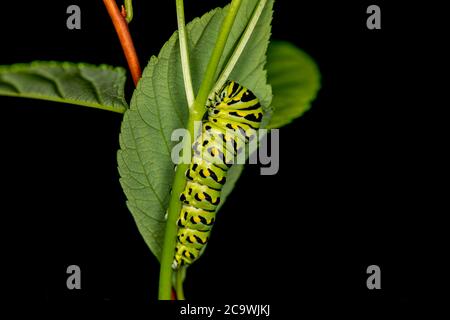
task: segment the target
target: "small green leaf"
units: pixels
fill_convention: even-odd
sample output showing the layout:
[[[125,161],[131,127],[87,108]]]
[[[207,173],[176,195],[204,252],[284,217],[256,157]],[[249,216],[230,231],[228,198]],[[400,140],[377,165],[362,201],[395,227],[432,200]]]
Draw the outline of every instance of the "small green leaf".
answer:
[[[130,108],[125,114],[120,137],[120,149],[118,153],[118,163],[122,186],[128,200],[127,204],[143,237],[153,253],[159,259],[161,254],[165,225],[165,216],[174,177],[174,165],[171,160],[171,151],[176,142],[171,142],[171,133],[178,128],[185,128],[188,116],[188,109],[184,87],[177,32],[175,32],[156,57],[151,58],[133,95]],[[273,0],[269,0],[260,18],[253,34],[230,78],[251,89],[261,101],[264,107],[269,107],[271,100],[271,90],[266,81],[266,72],[264,71],[265,55],[270,35]],[[227,7],[216,9],[207,13],[200,18],[195,19],[187,25],[188,44],[191,60],[191,72],[194,92],[198,91],[223,20],[227,12]],[[246,26],[258,0],[249,0],[242,3],[226,45],[219,67],[218,74],[220,73]],[[224,198],[231,191],[231,187],[237,179],[232,178],[223,189]],[[232,177],[239,175],[231,173]]]
[[[0,66],[0,95],[28,98],[39,99],[91,107],[121,113],[123,113],[128,107],[124,97],[124,86],[126,78],[125,71],[123,68],[104,65],[97,66],[86,64],[77,64],[65,62],[51,62],[38,61],[28,64],[16,64],[8,66]]]
[[[279,128],[289,123],[300,116],[309,109],[320,88],[320,73],[316,64],[312,58],[304,52],[288,42],[272,41],[267,52],[267,64],[268,82],[271,84],[274,96],[272,101],[273,113],[268,128]]]

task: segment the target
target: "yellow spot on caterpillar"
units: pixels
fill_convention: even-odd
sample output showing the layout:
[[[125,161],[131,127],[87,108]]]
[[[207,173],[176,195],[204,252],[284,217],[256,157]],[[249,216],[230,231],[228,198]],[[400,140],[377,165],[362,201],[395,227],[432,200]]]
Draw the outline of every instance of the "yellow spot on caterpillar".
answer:
[[[208,177],[209,175],[210,177],[210,174],[208,170],[207,169],[203,169],[203,172],[204,176]]]
[[[230,96],[232,92],[232,87],[233,89],[234,82],[230,82],[230,83],[227,88],[227,96]]]
[[[245,115],[245,113],[240,111],[237,111],[237,113],[240,117],[244,117]]]
[[[194,236],[192,234],[190,237],[190,241],[192,242],[196,242],[196,240]]]
[[[199,199],[204,200],[205,199],[205,195],[202,193],[198,193],[198,195]]]
[[[198,216],[194,216],[196,217],[193,217],[193,219],[195,223],[199,223],[201,221],[199,217]]]
[[[219,152],[218,151],[216,148],[213,148],[211,151],[214,156],[217,156]]]

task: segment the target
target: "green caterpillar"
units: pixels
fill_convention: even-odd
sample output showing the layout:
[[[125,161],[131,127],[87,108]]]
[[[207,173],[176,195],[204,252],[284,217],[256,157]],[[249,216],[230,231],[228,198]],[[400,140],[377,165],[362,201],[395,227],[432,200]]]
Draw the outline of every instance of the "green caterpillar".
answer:
[[[237,155],[241,153],[247,143],[256,137],[256,131],[260,126],[263,115],[259,101],[251,91],[233,81],[228,81],[219,92],[206,103],[207,110],[203,119],[202,132],[193,144],[193,152],[190,166],[186,173],[187,181],[186,186],[180,197],[182,206],[177,224],[178,228],[176,250],[172,268],[177,269],[182,266],[191,264],[200,257],[209,239],[210,232],[214,224],[217,207],[220,202],[221,190],[226,181],[227,173]]]

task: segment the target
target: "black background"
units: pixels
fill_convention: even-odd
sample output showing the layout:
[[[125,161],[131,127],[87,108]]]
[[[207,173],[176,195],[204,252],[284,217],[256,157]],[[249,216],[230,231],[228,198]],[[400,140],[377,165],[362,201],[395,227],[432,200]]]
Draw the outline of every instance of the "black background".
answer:
[[[427,157],[421,149],[425,124],[424,105],[419,101],[415,77],[420,70],[418,38],[424,30],[418,14],[427,15],[429,8],[394,5],[383,1],[303,2],[276,0],[272,38],[291,41],[315,58],[322,72],[322,89],[311,110],[291,124],[281,129],[280,170],[276,176],[260,176],[258,166],[247,166],[237,186],[221,211],[206,254],[188,271],[185,292],[190,301],[225,303],[276,303],[276,308],[295,311],[315,303],[324,305],[363,306],[368,311],[390,306],[407,307],[413,302],[436,296],[444,278],[442,259],[445,251],[438,250],[442,235],[432,214],[440,211],[428,197],[432,184],[426,181],[432,167],[424,163]],[[128,210],[119,184],[116,160],[121,115],[98,110],[40,101],[0,97],[1,110],[2,166],[1,221],[4,276],[12,284],[1,288],[13,301],[36,301],[49,304],[88,302],[99,303],[147,303],[157,299],[158,263],[147,248]],[[0,64],[41,60],[58,60],[127,66],[114,30],[101,1],[21,2],[2,4]],[[130,26],[143,67],[176,29],[175,1],[135,2],[135,17]],[[227,1],[185,1],[187,21]],[[66,268],[72,264],[80,265],[82,272],[82,291],[70,291],[65,288]],[[366,7],[371,4],[379,4],[382,11],[382,30],[366,29]],[[366,267],[379,264],[382,274],[382,290],[369,291],[366,286]],[[71,4],[81,5],[82,30],[66,29],[66,7]],[[127,98],[131,97],[133,86],[129,78],[127,82]]]

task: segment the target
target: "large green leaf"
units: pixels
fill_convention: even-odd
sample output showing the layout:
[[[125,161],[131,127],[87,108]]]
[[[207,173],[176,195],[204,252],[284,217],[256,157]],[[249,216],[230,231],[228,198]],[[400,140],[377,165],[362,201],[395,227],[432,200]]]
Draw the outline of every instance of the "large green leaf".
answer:
[[[87,64],[77,64],[65,62],[45,62],[38,61],[28,64],[16,64],[8,66],[0,66],[0,95],[39,99],[97,108],[122,113],[128,108],[127,104],[124,98],[124,85],[126,78],[124,69],[119,67],[113,67],[105,65],[96,66]]]
[[[274,94],[272,104],[273,112],[268,128],[279,128],[289,123],[296,118],[300,117],[303,113],[309,109],[320,88],[320,72],[314,60],[307,54],[290,43],[278,41],[272,41],[267,52],[267,64],[268,80],[271,85]]]
[[[128,200],[127,204],[134,217],[138,227],[146,242],[156,257],[160,258],[165,225],[165,216],[174,175],[174,165],[171,160],[171,150],[175,142],[171,142],[171,134],[175,129],[185,127],[188,113],[181,68],[178,36],[176,31],[159,53],[158,57],[152,57],[133,95],[130,108],[125,114],[120,137],[120,149],[118,153],[118,164],[121,177],[121,183]],[[230,78],[251,89],[260,99],[264,107],[269,107],[271,100],[271,89],[267,84],[264,68],[266,51],[270,34],[273,0],[269,0],[261,16],[253,34]],[[193,21],[187,25],[187,29],[194,91],[198,91],[220,28],[227,11],[227,7],[216,9]],[[249,0],[243,2],[228,40],[222,60],[219,66],[219,72],[226,62],[251,16],[257,0]],[[224,198],[231,190],[230,185],[224,187]],[[232,185],[236,179],[230,179]]]

